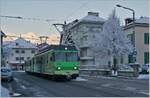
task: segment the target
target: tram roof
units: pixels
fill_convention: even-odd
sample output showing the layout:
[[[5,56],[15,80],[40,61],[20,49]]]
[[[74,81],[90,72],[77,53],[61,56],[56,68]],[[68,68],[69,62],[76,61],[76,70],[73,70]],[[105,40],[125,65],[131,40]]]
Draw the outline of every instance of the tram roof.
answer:
[[[48,45],[46,46],[41,49],[40,49],[38,54],[45,52],[49,50],[55,50],[53,51],[57,50],[56,51],[60,50],[61,51],[66,51],[66,50],[70,51],[68,50],[73,51],[77,51],[76,47],[75,46],[71,46],[61,45]]]

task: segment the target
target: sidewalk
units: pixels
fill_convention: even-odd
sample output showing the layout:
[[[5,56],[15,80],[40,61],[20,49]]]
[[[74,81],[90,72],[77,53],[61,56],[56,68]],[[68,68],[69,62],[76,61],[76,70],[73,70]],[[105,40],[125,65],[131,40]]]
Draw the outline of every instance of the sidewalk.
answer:
[[[85,77],[98,78],[106,78],[110,79],[114,78],[123,79],[137,79],[137,77],[132,77],[120,76],[96,76],[84,75],[80,75],[80,77]]]

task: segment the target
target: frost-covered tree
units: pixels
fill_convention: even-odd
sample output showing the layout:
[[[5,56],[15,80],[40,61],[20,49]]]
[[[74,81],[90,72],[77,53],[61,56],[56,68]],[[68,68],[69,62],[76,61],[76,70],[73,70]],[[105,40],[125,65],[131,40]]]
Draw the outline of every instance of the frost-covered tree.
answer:
[[[108,56],[113,58],[113,72],[116,73],[117,73],[117,67],[116,63],[117,57],[119,57],[123,55],[132,53],[134,48],[133,47],[131,43],[127,38],[124,32],[123,33],[123,29],[120,24],[119,18],[117,18],[115,11],[114,9],[112,13],[109,17],[108,20],[104,23],[103,28],[103,32],[98,34],[99,35],[95,36],[95,38],[91,43],[93,44],[91,44],[93,48],[92,49],[95,53],[95,55],[98,55],[100,57]]]

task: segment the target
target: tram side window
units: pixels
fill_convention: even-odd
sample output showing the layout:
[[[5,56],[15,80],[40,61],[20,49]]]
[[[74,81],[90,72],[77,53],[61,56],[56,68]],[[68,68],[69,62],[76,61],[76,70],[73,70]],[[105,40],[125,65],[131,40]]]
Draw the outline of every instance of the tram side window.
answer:
[[[35,62],[33,58],[33,66]]]
[[[55,53],[55,61],[66,61],[66,54],[64,53]]]
[[[44,63],[43,58],[44,57],[40,57],[40,64],[43,64]]]
[[[48,53],[46,56],[46,62],[47,64],[49,59],[48,58]]]
[[[70,52],[65,54],[67,55],[66,58],[67,56],[67,61],[77,61],[78,59],[77,53]]]
[[[55,59],[54,52],[50,57],[50,61],[55,61]]]
[[[42,64],[42,57],[38,57],[36,60],[37,65],[38,64]]]

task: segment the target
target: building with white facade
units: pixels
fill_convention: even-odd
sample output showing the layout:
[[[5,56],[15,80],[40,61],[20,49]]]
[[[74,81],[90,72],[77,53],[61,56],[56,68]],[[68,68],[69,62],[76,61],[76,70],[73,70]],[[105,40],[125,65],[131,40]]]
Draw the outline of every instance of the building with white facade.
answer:
[[[27,60],[33,57],[34,55],[37,51],[37,47],[33,44],[28,41],[26,41],[26,40],[22,38],[17,38],[19,39],[14,40],[16,41],[4,42],[4,53],[5,61],[6,65],[11,67],[12,69],[19,70],[23,70],[24,68],[25,59],[26,60]]]
[[[80,57],[80,61],[81,69],[94,69],[98,67],[98,68],[105,69],[107,66],[108,68],[108,61],[106,58],[105,60],[101,58],[101,59],[94,56],[94,54],[89,43],[93,40],[96,35],[102,32],[103,25],[105,21],[103,18],[99,17],[99,13],[95,12],[88,12],[88,15],[78,20],[78,19],[70,23],[64,25],[63,27],[63,31],[62,33],[63,35],[61,44],[65,44],[69,45],[72,44],[73,46],[74,42],[72,40],[72,36],[76,36],[77,35],[81,37],[82,38],[77,38],[79,43],[80,43],[79,49],[80,53],[79,52]]]
[[[134,25],[131,19],[126,19],[126,23],[124,27],[124,31],[129,39],[132,41],[136,48],[137,52],[136,58],[136,62],[142,65],[143,64],[148,64],[149,62],[149,18],[147,17],[140,17],[140,18],[135,20],[135,24]],[[127,56],[129,57],[124,57],[124,59],[123,63],[133,63],[133,57],[131,56]],[[133,30],[135,30],[135,33],[133,33]]]

